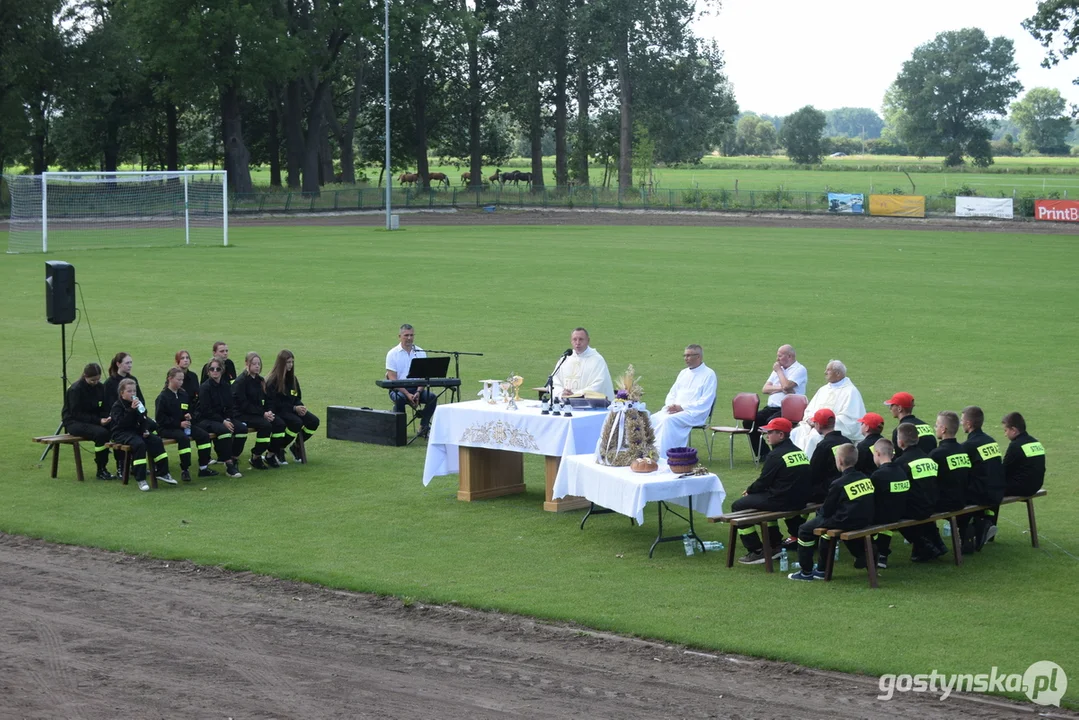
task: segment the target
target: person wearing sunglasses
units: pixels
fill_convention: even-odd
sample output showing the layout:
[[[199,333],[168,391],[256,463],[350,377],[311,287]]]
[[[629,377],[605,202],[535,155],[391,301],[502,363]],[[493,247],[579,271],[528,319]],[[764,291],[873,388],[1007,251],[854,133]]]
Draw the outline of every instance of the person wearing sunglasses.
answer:
[[[218,462],[225,464],[225,474],[231,478],[242,478],[237,466],[238,459],[243,451],[247,437],[247,425],[238,419],[233,420],[234,410],[233,400],[229,385],[221,381],[224,364],[218,359],[213,357],[206,365],[208,378],[200,387],[199,392],[200,401],[196,413],[196,425],[207,432],[216,434],[214,447]]]

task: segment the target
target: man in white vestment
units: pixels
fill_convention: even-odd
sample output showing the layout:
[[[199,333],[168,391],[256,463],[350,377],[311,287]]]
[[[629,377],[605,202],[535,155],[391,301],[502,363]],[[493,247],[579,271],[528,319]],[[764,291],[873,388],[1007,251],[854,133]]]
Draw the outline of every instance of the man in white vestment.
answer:
[[[685,368],[678,375],[666,398],[664,407],[651,415],[650,420],[654,431],[656,446],[660,457],[664,458],[670,448],[686,446],[692,427],[703,425],[709,415],[715,399],[717,387],[717,378],[715,372],[703,363],[703,351],[700,345],[693,344],[686,347],[684,353]]]
[[[610,401],[614,395],[612,380],[604,358],[595,350],[589,346],[590,338],[586,329],[578,327],[571,334],[572,353],[567,357],[553,377],[553,388],[555,396],[563,396],[578,395],[587,391],[601,393]]]
[[[790,439],[810,457],[822,436],[811,421],[817,410],[824,408],[832,410],[836,416],[835,429],[856,444],[863,439],[859,419],[866,413],[862,397],[859,391],[848,377],[845,365],[840,360],[832,360],[826,365],[825,375],[828,383],[820,388],[809,402],[805,412],[803,421],[793,431]]]

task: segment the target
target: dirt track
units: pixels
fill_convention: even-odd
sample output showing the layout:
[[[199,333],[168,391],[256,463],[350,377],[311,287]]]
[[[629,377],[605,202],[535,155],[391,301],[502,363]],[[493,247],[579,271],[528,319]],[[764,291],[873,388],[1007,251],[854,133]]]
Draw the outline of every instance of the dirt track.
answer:
[[[1043,708],[980,697],[952,697],[943,702],[926,695],[901,695],[879,702],[876,680],[739,657],[688,653],[680,648],[539,623],[526,618],[446,607],[405,606],[400,600],[334,591],[247,574],[46,543],[0,533],[0,718],[69,718],[89,720],[127,718],[417,718],[441,720],[496,718],[973,718],[1030,717]]]

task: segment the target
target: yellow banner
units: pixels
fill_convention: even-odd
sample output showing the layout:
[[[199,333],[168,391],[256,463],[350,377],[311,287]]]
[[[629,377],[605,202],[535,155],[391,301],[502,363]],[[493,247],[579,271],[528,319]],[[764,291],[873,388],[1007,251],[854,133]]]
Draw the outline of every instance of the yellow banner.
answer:
[[[925,218],[925,196],[887,195],[870,195],[869,200],[870,215],[889,216],[912,217]]]

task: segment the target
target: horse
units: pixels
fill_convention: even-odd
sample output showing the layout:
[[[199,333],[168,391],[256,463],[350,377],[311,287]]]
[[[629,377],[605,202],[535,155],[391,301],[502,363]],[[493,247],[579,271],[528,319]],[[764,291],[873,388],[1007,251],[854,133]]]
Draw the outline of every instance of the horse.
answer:
[[[496,170],[494,174],[487,179],[491,183],[497,182],[500,180],[501,170],[496,168]]]
[[[471,176],[471,172],[466,170],[461,176],[461,183],[463,186],[467,186],[470,184]]]
[[[421,179],[418,173],[409,173],[405,172],[400,175],[398,179],[398,183],[402,185],[413,185]]]
[[[532,180],[532,173],[528,172],[523,172],[517,171],[515,174],[515,186],[519,182],[524,182],[526,185],[531,186]]]
[[[428,173],[428,181],[434,181],[438,185],[445,184],[448,189],[450,186],[450,182],[448,176],[444,173],[440,172]]]
[[[504,172],[500,173],[498,179],[503,187],[508,182],[513,182],[516,184],[521,174],[520,171],[512,171],[508,172]]]

